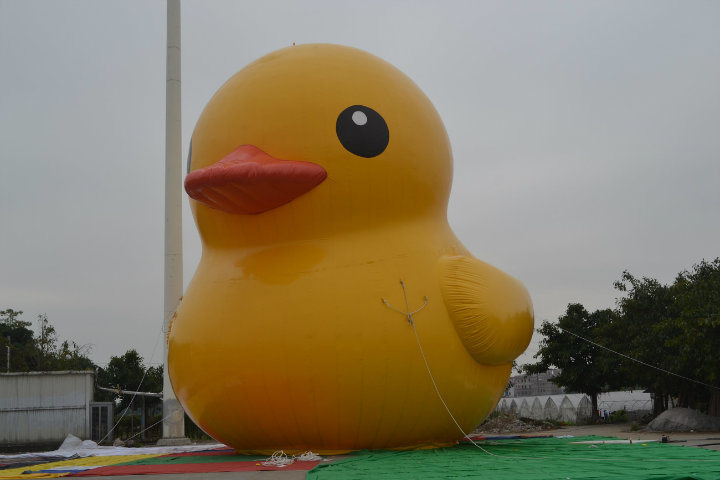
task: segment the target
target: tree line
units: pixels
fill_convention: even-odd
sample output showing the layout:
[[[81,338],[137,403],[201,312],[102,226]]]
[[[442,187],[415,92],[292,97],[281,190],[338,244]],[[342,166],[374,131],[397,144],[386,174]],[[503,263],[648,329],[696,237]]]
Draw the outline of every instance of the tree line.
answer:
[[[145,367],[143,358],[132,348],[120,356],[111,356],[105,368],[94,363],[89,357],[92,345],[79,345],[73,341],[59,342],[55,328],[44,313],[37,316],[37,331],[32,330],[32,322],[23,320],[21,310],[6,309],[0,311],[0,361],[1,371],[16,372],[75,370],[92,370],[97,372],[97,383],[102,386],[127,390],[137,390],[140,386],[144,391],[161,392],[163,383],[163,366]],[[115,396],[125,407],[121,395],[108,395],[100,391],[95,394],[101,402]]]
[[[543,336],[535,363],[522,366],[521,370],[527,374],[541,373],[554,366],[563,371],[551,381],[571,391],[588,394],[596,416],[598,394],[619,389],[642,389],[652,393],[654,415],[658,414],[671,406],[692,408],[720,417],[720,257],[712,261],[703,261],[678,274],[671,284],[666,285],[653,278],[638,278],[625,270],[614,286],[619,295],[615,307],[590,312],[580,303],[571,303],[555,323],[545,320],[537,331]]]

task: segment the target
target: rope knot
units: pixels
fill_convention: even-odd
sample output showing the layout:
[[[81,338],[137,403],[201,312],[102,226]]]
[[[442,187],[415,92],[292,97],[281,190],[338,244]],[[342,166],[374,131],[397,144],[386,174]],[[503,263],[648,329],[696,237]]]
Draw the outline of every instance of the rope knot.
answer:
[[[407,321],[409,325],[414,327],[414,320],[413,315],[419,312],[427,306],[429,300],[427,296],[424,296],[424,304],[419,308],[417,310],[411,311],[407,295],[406,286],[401,278],[400,283],[402,288],[405,301],[407,309],[407,311],[403,311],[391,305],[386,299],[382,298],[381,299],[384,305],[389,308],[393,310],[406,316]]]

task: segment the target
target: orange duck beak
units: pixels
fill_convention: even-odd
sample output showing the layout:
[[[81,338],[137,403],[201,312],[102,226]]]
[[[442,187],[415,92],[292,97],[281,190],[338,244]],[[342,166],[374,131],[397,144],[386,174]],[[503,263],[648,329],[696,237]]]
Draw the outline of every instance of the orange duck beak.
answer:
[[[276,159],[253,145],[242,145],[213,165],[192,172],[187,175],[184,183],[186,191],[191,198],[211,208],[234,214],[259,214],[283,205],[311,190],[326,179],[327,173],[323,167],[315,163]]]

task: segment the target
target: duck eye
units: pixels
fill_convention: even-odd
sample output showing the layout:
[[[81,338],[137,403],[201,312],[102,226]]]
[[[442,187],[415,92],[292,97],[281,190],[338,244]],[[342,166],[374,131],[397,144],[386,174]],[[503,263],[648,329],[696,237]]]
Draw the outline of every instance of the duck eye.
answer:
[[[337,118],[336,127],[337,136],[344,148],[355,155],[366,158],[371,158],[381,154],[386,148],[389,142],[389,132],[387,124],[380,114],[368,107],[360,105],[354,105],[343,110]]]

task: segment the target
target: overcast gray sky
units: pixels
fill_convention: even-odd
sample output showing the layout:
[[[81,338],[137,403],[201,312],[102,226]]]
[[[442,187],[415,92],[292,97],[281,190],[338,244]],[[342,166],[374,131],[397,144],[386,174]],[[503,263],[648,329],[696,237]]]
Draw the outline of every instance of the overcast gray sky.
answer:
[[[204,105],[226,79],[253,59],[293,43],[330,42],[358,47],[384,58],[408,74],[429,96],[445,122],[454,150],[455,176],[449,211],[451,226],[474,255],[518,277],[527,285],[535,305],[536,323],[561,316],[569,302],[581,302],[589,309],[614,307],[616,295],[612,285],[624,269],[670,283],[679,271],[720,255],[720,1],[521,2],[489,1],[182,1],[183,148],[186,155],[192,129]],[[95,346],[90,357],[101,363],[134,347],[151,363],[162,362],[162,345],[158,341],[163,315],[165,1],[0,1],[0,308],[24,309],[26,321],[46,312],[61,338]],[[185,199],[183,222],[185,284],[190,280],[200,257],[200,243]]]

